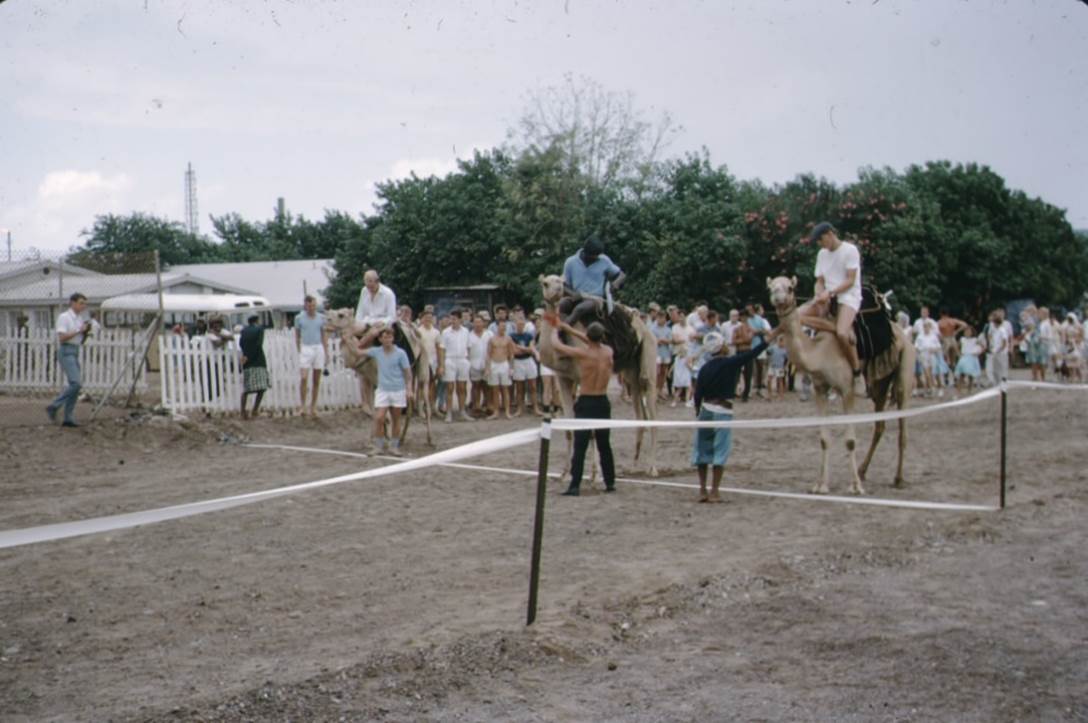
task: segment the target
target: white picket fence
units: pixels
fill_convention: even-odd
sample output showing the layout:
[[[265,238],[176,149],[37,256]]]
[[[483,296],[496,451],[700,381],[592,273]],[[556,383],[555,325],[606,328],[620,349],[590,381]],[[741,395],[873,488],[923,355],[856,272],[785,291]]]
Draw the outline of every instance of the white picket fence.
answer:
[[[198,410],[210,413],[239,413],[243,384],[240,350],[234,342],[226,349],[215,350],[200,340],[193,341],[182,335],[168,334],[160,338],[162,406],[171,412],[180,413]],[[297,412],[300,408],[300,374],[297,349],[293,330],[265,330],[264,349],[271,384],[262,401],[261,410],[285,413]],[[329,343],[328,376],[323,377],[319,388],[318,407],[324,411],[361,406],[361,394],[357,376],[352,370],[344,368],[339,338],[330,338]]]
[[[54,329],[24,329],[0,335],[0,391],[55,391],[65,386],[67,381],[57,360],[57,335]],[[137,389],[143,391],[148,387],[142,361],[142,334],[128,329],[111,329],[101,328],[82,345],[80,357],[83,389],[90,391],[109,390],[123,369],[124,375],[118,387],[127,391],[132,384],[134,374],[138,375]],[[141,362],[133,364],[131,358],[133,354],[140,355]]]

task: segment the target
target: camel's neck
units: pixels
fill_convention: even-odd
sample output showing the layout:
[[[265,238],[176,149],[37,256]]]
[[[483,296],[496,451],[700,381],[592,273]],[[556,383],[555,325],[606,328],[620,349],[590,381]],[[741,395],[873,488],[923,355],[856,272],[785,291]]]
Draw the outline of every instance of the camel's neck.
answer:
[[[779,324],[786,341],[786,346],[790,361],[796,366],[806,371],[813,371],[811,363],[812,351],[812,341],[803,331],[798,310],[795,303],[792,309],[778,308]]]

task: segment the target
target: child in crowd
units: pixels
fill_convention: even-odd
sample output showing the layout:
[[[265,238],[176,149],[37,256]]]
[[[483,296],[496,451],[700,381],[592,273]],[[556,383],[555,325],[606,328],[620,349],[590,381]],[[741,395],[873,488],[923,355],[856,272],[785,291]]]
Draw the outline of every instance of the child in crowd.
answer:
[[[784,336],[779,336],[769,350],[769,382],[771,399],[784,400],[787,378],[788,352],[785,345],[786,340]]]
[[[399,443],[401,410],[405,409],[412,396],[412,382],[411,367],[406,351],[394,345],[394,331],[392,327],[383,327],[368,332],[359,342],[359,349],[375,360],[378,367],[378,381],[374,404],[375,412],[372,442],[374,451],[381,453],[386,445],[385,419],[389,414],[392,418],[392,437],[389,441],[389,453],[399,457]],[[380,347],[372,346],[375,336],[380,341]]]
[[[670,406],[675,407],[679,400],[687,402],[692,380],[692,373],[688,358],[689,344],[692,338],[691,330],[683,314],[678,314],[672,328],[672,339],[674,359],[672,382],[673,388],[673,398]]]
[[[972,327],[968,326],[963,330],[963,334],[960,340],[960,352],[955,371],[957,386],[961,391],[971,392],[981,376],[981,367],[979,359],[982,352],[982,347]]]

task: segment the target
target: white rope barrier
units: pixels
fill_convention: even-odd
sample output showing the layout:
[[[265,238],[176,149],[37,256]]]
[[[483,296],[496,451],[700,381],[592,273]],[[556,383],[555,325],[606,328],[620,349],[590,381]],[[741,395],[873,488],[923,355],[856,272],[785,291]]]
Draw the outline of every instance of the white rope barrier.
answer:
[[[571,430],[646,428],[650,427],[687,429],[698,428],[766,429],[794,428],[860,424],[921,416],[975,404],[999,396],[1002,391],[1000,387],[995,387],[961,399],[912,409],[863,414],[840,415],[823,417],[803,417],[715,421],[614,420],[561,418],[553,420],[552,425],[555,430]]]
[[[815,495],[807,493],[794,493],[731,487],[721,487],[719,491],[736,494],[822,502],[845,503],[915,509],[962,511],[996,511],[997,507],[990,505],[903,500],[858,496]],[[537,477],[538,471],[477,465],[452,463],[443,463],[438,466],[476,471],[498,473],[516,476]],[[366,458],[365,454],[347,451],[269,444],[249,444],[244,446],[256,448],[273,449]],[[621,477],[617,477],[617,482],[632,484],[698,490],[698,484],[663,480],[651,480]],[[560,473],[549,473],[548,478],[560,478]],[[371,455],[372,458],[387,459],[382,455]]]
[[[118,530],[232,508],[278,497],[341,483],[406,472],[439,464],[487,454],[539,440],[539,428],[530,428],[467,444],[420,458],[401,462],[381,468],[267,490],[150,510],[0,532],[0,549],[97,533]]]

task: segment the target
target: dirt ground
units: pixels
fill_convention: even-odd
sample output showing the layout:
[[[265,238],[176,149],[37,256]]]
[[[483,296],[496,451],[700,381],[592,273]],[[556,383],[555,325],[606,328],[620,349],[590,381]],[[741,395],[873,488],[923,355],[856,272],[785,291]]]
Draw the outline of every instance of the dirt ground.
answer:
[[[524,626],[535,482],[531,477],[445,468],[344,484],[253,505],[125,531],[0,550],[0,719],[7,721],[202,720],[577,721],[838,720],[1088,720],[1087,394],[1014,390],[1009,397],[1009,508],[1001,513],[913,510],[734,495],[721,505],[698,504],[691,488],[620,483],[617,494],[562,498],[553,482],[548,495],[538,621]],[[171,421],[112,409],[104,420],[67,431],[25,412],[41,402],[4,397],[0,420],[0,530],[119,513],[270,488],[379,466],[387,461],[244,447],[243,441],[363,451],[368,433],[360,416],[342,412],[313,419]],[[892,490],[895,433],[886,439],[867,484],[873,497],[991,504],[997,501],[998,401],[993,400],[912,422],[906,490]],[[814,479],[819,447],[815,430],[738,431],[725,484],[803,493]],[[665,432],[657,450],[664,480],[691,483],[689,432]],[[435,424],[438,449],[536,424],[517,422]],[[794,401],[742,405],[738,417],[807,416],[813,407]],[[472,462],[533,471],[538,449],[533,444]],[[632,460],[633,434],[614,434],[621,474],[644,479],[647,474]],[[832,467],[836,494],[847,489],[846,460],[837,436]],[[663,418],[690,419],[690,410],[665,408]],[[427,453],[417,426],[411,454]],[[550,455],[553,470],[562,463],[563,443]],[[631,417],[631,406],[615,403],[616,416]]]

